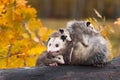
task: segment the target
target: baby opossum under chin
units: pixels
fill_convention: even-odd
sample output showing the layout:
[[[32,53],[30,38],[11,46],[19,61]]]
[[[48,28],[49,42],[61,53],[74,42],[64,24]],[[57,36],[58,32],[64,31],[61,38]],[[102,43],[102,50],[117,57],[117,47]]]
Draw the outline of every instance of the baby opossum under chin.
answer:
[[[65,64],[65,63],[64,59],[62,55],[52,56],[48,56],[50,55],[46,52],[48,51],[44,51],[38,58],[36,62],[36,66],[57,66],[59,64]]]
[[[53,62],[56,62],[60,64],[65,64],[65,63],[64,59],[62,55],[58,55],[53,58],[52,59]]]

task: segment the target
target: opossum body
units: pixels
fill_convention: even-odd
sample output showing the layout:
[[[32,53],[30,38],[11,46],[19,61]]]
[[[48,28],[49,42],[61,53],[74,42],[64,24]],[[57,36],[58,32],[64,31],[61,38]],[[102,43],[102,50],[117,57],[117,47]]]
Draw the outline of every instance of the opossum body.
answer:
[[[109,57],[110,53],[109,55],[108,45],[107,41],[101,36],[99,32],[94,29],[90,23],[90,22],[83,21],[79,21],[75,22],[75,21],[71,23],[72,24],[68,26],[68,29],[70,29],[74,32],[71,32],[72,36],[71,39],[72,37],[73,42],[74,42],[76,43],[72,45],[74,46],[70,46],[73,47],[74,51],[73,49],[71,64],[75,64],[90,65],[96,65],[105,64],[109,62]],[[74,36],[77,35],[77,37]],[[77,33],[74,33],[75,32]]]
[[[61,51],[59,54],[60,55],[61,53],[64,57],[65,62],[66,64],[81,65],[98,65],[105,64],[109,62],[109,59],[108,58],[110,54],[109,55],[108,45],[107,41],[101,36],[99,32],[94,29],[94,27],[89,23],[91,22],[83,21],[74,21],[72,22],[71,20],[67,26],[66,30],[68,30],[71,40],[72,41],[67,41],[67,40],[66,38],[63,42],[60,37],[59,39],[61,39],[61,41],[60,45],[62,45],[62,47],[56,50]],[[54,38],[54,43],[59,43],[57,39],[55,39],[57,37],[52,36],[51,38],[53,39]],[[56,48],[55,46],[53,50],[52,48],[50,49],[48,45],[49,51],[55,50]],[[52,40],[49,40],[48,43],[52,43]],[[65,34],[65,30],[61,32],[64,32],[64,36]],[[58,36],[61,37],[60,33]],[[51,45],[51,47],[53,46],[55,45]],[[51,54],[54,55],[56,54]],[[55,35],[54,33],[53,35]]]
[[[49,65],[54,63],[59,64],[65,64],[64,60],[62,55],[58,55],[54,57],[55,56],[49,56],[49,52],[48,54],[47,51],[44,51],[38,58],[36,62],[36,66],[49,66]]]
[[[82,42],[78,42],[74,48],[74,50],[72,54],[72,59],[71,57],[72,61],[71,59],[71,64],[83,64],[88,65],[101,64],[105,64],[109,61],[108,56],[109,58],[109,53],[107,45],[107,43],[104,38],[100,37],[92,37],[89,39],[88,46],[87,47],[83,46],[84,45],[80,43]]]

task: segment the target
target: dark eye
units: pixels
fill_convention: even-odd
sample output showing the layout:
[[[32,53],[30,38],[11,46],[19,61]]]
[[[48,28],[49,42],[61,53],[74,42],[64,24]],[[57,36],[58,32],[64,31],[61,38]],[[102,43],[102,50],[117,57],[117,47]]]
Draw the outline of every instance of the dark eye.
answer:
[[[52,58],[54,58],[56,57],[51,55]]]
[[[58,59],[61,59],[59,56]]]
[[[59,45],[57,44],[54,46],[59,47]]]
[[[61,38],[63,41],[66,40],[67,36],[63,35],[62,34]]]
[[[86,23],[87,27],[92,23],[88,22]]]
[[[51,43],[48,45],[51,46]]]

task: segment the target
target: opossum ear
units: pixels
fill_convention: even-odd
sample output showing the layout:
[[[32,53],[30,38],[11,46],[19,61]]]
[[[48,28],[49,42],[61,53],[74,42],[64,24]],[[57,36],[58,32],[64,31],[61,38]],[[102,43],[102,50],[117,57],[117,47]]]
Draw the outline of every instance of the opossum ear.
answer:
[[[87,27],[92,23],[88,22],[86,23]]]
[[[66,36],[66,40],[71,41],[71,37],[70,36]]]
[[[64,42],[65,41],[67,37],[68,36],[62,35],[61,38]]]
[[[48,43],[51,38],[50,37],[47,41],[47,44],[45,45],[48,45]]]
[[[89,36],[87,35],[83,35],[83,39],[82,43],[86,48],[88,46],[89,40]]]
[[[63,29],[59,29],[59,31],[62,35],[64,32],[64,30]]]

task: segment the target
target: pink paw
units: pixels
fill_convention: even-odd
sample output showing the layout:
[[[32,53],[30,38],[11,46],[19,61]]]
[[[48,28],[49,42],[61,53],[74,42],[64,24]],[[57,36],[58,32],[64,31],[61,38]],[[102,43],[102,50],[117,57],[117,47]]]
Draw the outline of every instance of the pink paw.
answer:
[[[48,65],[50,66],[57,66],[59,65],[55,62],[50,64]]]

